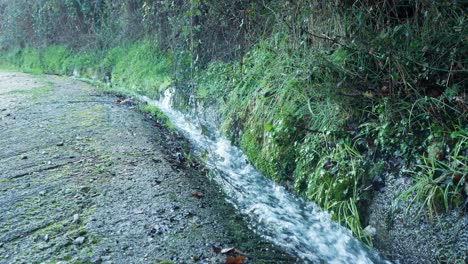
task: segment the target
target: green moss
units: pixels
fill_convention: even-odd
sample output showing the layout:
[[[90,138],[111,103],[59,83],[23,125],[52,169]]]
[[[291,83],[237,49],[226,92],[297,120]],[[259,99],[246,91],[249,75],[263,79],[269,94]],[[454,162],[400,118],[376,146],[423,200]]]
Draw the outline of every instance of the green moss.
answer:
[[[145,113],[149,114],[152,118],[160,122],[165,125],[165,126],[171,130],[175,130],[175,128],[173,124],[170,120],[168,116],[161,111],[160,109],[155,106],[143,103],[142,103],[138,105],[138,110],[144,113]]]
[[[52,83],[48,83],[48,84],[38,87],[30,89],[25,89],[13,90],[6,93],[9,94],[18,94],[29,95],[33,97],[33,99],[37,99],[39,97],[49,93],[53,91],[53,87]]]

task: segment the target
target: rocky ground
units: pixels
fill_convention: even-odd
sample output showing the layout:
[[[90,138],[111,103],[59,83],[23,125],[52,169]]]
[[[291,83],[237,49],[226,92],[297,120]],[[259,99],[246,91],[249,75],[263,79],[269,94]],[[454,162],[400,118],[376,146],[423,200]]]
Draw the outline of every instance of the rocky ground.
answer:
[[[385,192],[376,193],[373,200],[368,209],[369,225],[375,228],[374,246],[386,257],[397,264],[410,263],[467,263],[468,257],[468,217],[463,208],[454,209],[447,213],[438,213],[429,218],[430,212],[426,209],[419,212],[421,204],[416,203],[412,206],[407,202],[397,199],[402,192],[410,187],[411,179],[389,173],[385,175],[386,181]]]
[[[132,104],[117,104],[116,98],[98,93],[94,87],[78,81],[54,76],[36,76],[0,71],[0,263],[230,263],[238,263],[246,255],[245,263],[291,263],[298,262],[248,229],[246,223],[224,199],[218,188],[184,159],[184,140],[175,132],[171,132],[134,110]]]

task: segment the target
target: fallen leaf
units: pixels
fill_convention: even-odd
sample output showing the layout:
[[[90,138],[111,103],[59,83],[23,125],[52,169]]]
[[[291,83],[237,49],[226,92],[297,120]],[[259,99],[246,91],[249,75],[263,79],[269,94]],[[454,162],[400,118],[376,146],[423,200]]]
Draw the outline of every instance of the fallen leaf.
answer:
[[[228,264],[243,264],[245,259],[247,258],[244,256],[240,256],[238,257],[229,257],[227,258],[225,263]]]
[[[204,195],[200,193],[196,192],[194,192],[193,191],[192,196],[198,198],[199,199],[204,197]]]
[[[118,104],[124,104],[130,101],[128,100],[130,99],[123,99],[125,100],[119,99],[117,99],[116,102]]]

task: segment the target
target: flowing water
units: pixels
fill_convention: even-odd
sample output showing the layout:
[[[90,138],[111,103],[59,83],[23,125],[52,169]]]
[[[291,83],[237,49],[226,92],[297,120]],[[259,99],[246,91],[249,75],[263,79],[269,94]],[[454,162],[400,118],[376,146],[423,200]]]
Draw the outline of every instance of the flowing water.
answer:
[[[153,100],[144,96],[136,96],[142,101],[160,108],[171,120],[177,129],[183,133],[194,145],[198,151],[208,151],[207,166],[214,174],[214,178],[223,188],[229,200],[241,213],[249,218],[251,227],[259,234],[306,262],[347,263],[389,263],[380,258],[377,254],[367,249],[356,239],[352,236],[351,232],[331,220],[331,216],[313,203],[297,197],[265,177],[247,162],[247,158],[238,147],[231,145],[230,141],[223,137],[216,131],[212,131],[208,137],[205,132],[205,126],[200,125],[196,116],[182,113],[172,108],[173,89],[168,89],[159,100]]]

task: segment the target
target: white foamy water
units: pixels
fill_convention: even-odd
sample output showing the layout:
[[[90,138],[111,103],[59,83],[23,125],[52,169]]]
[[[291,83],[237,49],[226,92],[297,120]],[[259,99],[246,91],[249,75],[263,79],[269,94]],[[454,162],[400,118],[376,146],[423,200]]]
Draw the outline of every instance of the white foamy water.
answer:
[[[258,233],[270,241],[306,262],[347,263],[390,263],[383,260],[375,253],[368,250],[356,239],[352,236],[351,232],[331,220],[331,216],[313,203],[295,196],[265,177],[249,164],[246,157],[239,148],[231,145],[229,140],[223,137],[216,130],[211,137],[203,135],[201,126],[196,121],[197,117],[186,115],[172,108],[173,90],[168,88],[160,100],[153,100],[144,96],[137,96],[140,100],[156,106],[169,117],[177,129],[183,133],[194,145],[199,151],[208,150],[207,166],[214,173],[214,178],[223,188],[229,201],[234,205],[239,212],[249,218],[251,227]]]

